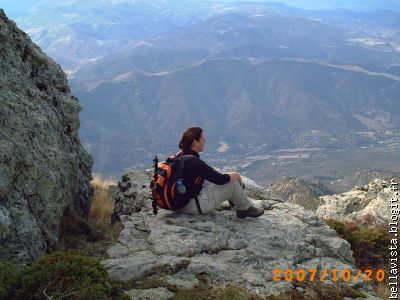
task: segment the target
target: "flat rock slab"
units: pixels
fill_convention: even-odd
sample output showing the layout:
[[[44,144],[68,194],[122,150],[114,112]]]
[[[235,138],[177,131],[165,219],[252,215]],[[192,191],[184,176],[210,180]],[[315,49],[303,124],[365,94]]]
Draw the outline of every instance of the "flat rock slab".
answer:
[[[292,288],[292,283],[284,280],[284,272],[289,269],[294,271],[302,269],[317,269],[317,276],[322,274],[324,269],[341,271],[348,268],[353,274],[357,273],[349,243],[337,236],[336,232],[313,213],[296,204],[275,202],[260,201],[259,204],[268,208],[262,216],[256,219],[237,219],[233,211],[217,211],[207,215],[198,216],[160,210],[157,216],[146,210],[130,215],[122,215],[121,219],[125,227],[121,232],[118,242],[108,250],[110,258],[102,262],[111,278],[122,281],[135,280],[143,280],[149,277],[162,279],[177,287],[190,287],[197,283],[195,277],[197,275],[206,276],[209,283],[216,284],[239,283],[252,291],[262,295],[278,294]],[[366,294],[371,299],[377,299],[372,294],[370,285],[361,279],[348,284]],[[274,280],[275,270],[280,270],[279,281]],[[325,279],[325,283],[331,283],[329,275]],[[193,278],[193,285],[188,282],[188,278]]]
[[[155,300],[153,299],[162,300],[166,300],[171,298],[174,294],[166,289],[167,288],[160,287],[158,288],[146,289],[140,290],[142,289],[133,289],[125,293],[132,299],[139,300]]]

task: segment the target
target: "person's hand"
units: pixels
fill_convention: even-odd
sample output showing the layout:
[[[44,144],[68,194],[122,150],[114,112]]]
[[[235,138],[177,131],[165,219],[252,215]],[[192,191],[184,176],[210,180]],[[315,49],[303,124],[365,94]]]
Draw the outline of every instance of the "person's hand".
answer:
[[[240,173],[236,172],[230,172],[228,173],[230,177],[230,181],[233,182],[236,180],[238,180],[243,189],[245,188],[244,184],[240,175]]]
[[[231,181],[239,180],[239,182],[242,182],[240,175],[240,173],[236,172],[229,172],[230,180]]]
[[[230,180],[231,182],[237,180],[238,180],[238,179],[240,176],[241,175],[237,172],[229,172],[228,175],[230,176]]]

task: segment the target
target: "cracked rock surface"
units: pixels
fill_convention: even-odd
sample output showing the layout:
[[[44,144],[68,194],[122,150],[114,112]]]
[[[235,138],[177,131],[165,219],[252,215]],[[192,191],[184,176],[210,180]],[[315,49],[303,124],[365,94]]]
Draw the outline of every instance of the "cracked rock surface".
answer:
[[[52,251],[57,243],[59,234],[58,227],[64,212],[68,208],[82,215],[88,214],[90,207],[90,196],[92,192],[90,185],[92,164],[93,160],[80,143],[79,134],[79,112],[81,108],[77,98],[71,94],[66,75],[58,64],[45,55],[15,23],[7,18],[0,8],[0,257],[24,264],[35,260],[40,254]]]
[[[283,279],[283,273],[287,270],[316,269],[320,275],[324,269],[336,269],[338,273],[345,269],[349,269],[356,275],[353,256],[348,242],[338,237],[335,231],[313,213],[296,204],[283,203],[275,199],[259,200],[258,204],[266,208],[265,214],[256,219],[237,219],[233,210],[221,209],[207,215],[198,216],[161,210],[154,216],[151,209],[151,201],[148,197],[141,210],[130,215],[121,215],[120,219],[124,226],[117,243],[108,250],[109,258],[102,262],[112,278],[124,281],[151,278],[165,279],[189,287],[197,284],[194,279],[198,275],[206,276],[209,283],[216,284],[239,283],[253,292],[265,296],[280,293],[292,288],[292,283]],[[364,293],[370,299],[376,299],[369,284],[361,280],[348,284]],[[282,271],[279,281],[273,280],[275,268]],[[137,182],[130,182],[132,186],[142,186],[139,178]],[[136,181],[133,174],[129,181]],[[247,184],[245,189],[252,190]],[[325,282],[329,283],[329,276]],[[190,281],[195,282],[191,286]]]
[[[376,179],[362,187],[356,186],[355,188],[348,192],[320,197],[323,202],[323,204],[317,208],[316,214],[322,218],[330,218],[342,221],[351,221],[368,220],[368,225],[373,226],[391,223],[391,215],[389,206],[390,200],[395,194],[389,188],[389,184],[386,180]]]

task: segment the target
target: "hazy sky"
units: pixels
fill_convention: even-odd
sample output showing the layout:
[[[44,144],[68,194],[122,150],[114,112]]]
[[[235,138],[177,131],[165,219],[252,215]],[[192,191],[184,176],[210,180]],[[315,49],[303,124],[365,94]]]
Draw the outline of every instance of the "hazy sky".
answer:
[[[394,10],[400,12],[400,0],[283,0],[279,1],[251,0],[241,0],[245,2],[282,2],[294,7],[318,9],[335,9],[340,8],[363,11],[382,9]],[[32,6],[39,4],[44,4],[45,7],[47,2],[49,6],[54,6],[54,4],[64,4],[68,2],[73,2],[78,0],[69,0],[61,2],[58,0],[0,0],[0,9],[2,7],[11,18],[17,18],[23,15],[32,8]],[[100,3],[104,4],[116,2],[135,2],[139,1],[148,3],[165,2],[166,0],[85,0],[86,3]],[[239,2],[236,0],[214,0],[211,2]],[[172,3],[178,3],[184,0],[167,0]],[[207,0],[192,0],[195,1],[199,1],[203,2]]]

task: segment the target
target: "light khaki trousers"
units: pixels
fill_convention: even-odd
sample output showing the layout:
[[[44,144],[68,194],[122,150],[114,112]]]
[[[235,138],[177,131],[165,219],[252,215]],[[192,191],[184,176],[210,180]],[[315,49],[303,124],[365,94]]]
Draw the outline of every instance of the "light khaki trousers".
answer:
[[[226,200],[234,203],[236,210],[245,210],[253,205],[252,201],[247,197],[245,193],[238,180],[233,182],[229,182],[223,185],[218,185],[205,180],[202,188],[198,197],[199,202],[202,213],[205,214],[211,212],[223,202]],[[188,204],[178,211],[190,214],[199,214],[198,209],[194,198],[192,198]]]

